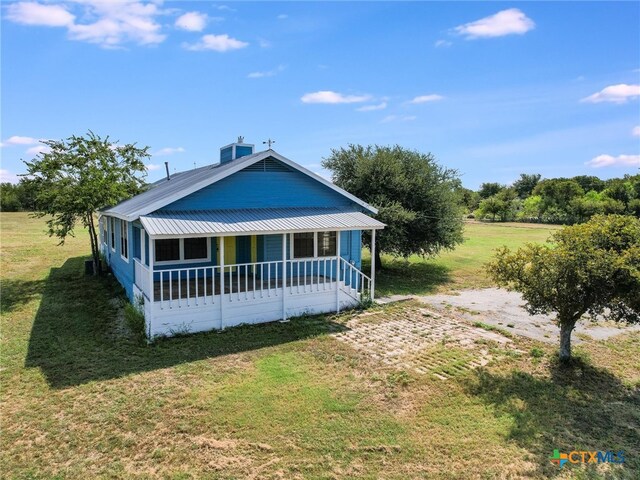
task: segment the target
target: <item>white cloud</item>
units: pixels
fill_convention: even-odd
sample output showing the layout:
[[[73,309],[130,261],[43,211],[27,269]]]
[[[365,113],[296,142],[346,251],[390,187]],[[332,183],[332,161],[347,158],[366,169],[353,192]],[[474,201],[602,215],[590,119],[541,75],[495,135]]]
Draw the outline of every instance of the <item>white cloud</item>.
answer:
[[[640,155],[619,155],[615,157],[607,154],[602,154],[585,163],[585,165],[595,168],[607,167],[612,166],[633,166],[640,167]]]
[[[454,28],[454,32],[469,39],[501,37],[512,34],[523,34],[535,28],[535,23],[521,11],[515,8],[511,8],[499,12],[493,15],[485,17],[479,20],[461,25]]]
[[[26,150],[26,154],[28,155],[35,156],[42,153],[48,153],[52,150],[49,146],[41,144],[42,145],[37,145],[30,148]]]
[[[154,153],[152,154],[155,156],[165,156],[174,154],[178,153],[182,153],[186,150],[182,147],[166,147],[161,149]]]
[[[189,50],[196,51],[211,50],[219,52],[223,52],[240,49],[247,47],[250,44],[230,37],[226,34],[219,35],[207,34],[202,37],[200,41],[194,44],[183,44],[183,47]]]
[[[271,77],[276,75],[280,73],[285,70],[286,67],[283,65],[279,65],[279,66],[272,70],[268,71],[259,71],[250,73],[246,76],[249,78],[258,78]]]
[[[441,47],[448,47],[452,45],[452,42],[446,40],[440,39],[434,43],[434,46],[438,48]]]
[[[216,8],[221,11],[236,12],[237,10],[233,8],[226,5],[220,5],[216,7]]]
[[[389,115],[387,116],[381,120],[381,123],[402,122],[406,122],[416,120],[417,116],[407,115]]]
[[[189,12],[182,15],[176,19],[175,26],[179,28],[184,30],[198,32],[203,30],[207,24],[208,18],[206,14],[198,12]]]
[[[18,2],[7,5],[7,19],[20,24],[38,26],[62,27],[72,25],[76,17],[69,12],[66,8],[60,5],[51,5],[41,4],[34,2]]]
[[[67,8],[60,5],[52,5],[33,2],[21,2],[9,5],[7,19],[21,24],[66,27],[69,39],[97,44],[104,48],[119,48],[123,43],[131,42],[141,45],[152,45],[160,43],[167,37],[161,33],[162,26],[156,21],[156,17],[168,13],[160,9],[157,2],[146,2],[135,0],[109,1],[99,0],[74,0],[73,3],[78,11],[78,15],[72,14]]]
[[[279,14],[277,17],[278,20],[284,20],[288,18],[288,15],[286,14]]]
[[[619,104],[625,103],[630,99],[640,96],[640,85],[617,84],[606,87],[599,92],[593,94],[581,100],[583,102],[594,103],[609,102]]]
[[[412,99],[409,103],[414,104],[419,104],[437,101],[444,99],[444,97],[440,95],[436,94],[428,94],[430,95],[426,95],[418,96]]]
[[[344,104],[359,103],[367,101],[371,99],[371,95],[346,95],[332,91],[316,91],[318,92],[308,93],[302,96],[300,100],[304,103],[317,104]]]
[[[148,171],[153,171],[158,170],[162,168],[162,165],[158,164],[147,164],[145,166]]]
[[[24,136],[12,136],[2,142],[2,146],[17,145],[33,145],[39,143],[39,140],[32,137]]]
[[[635,126],[632,130],[632,136],[639,137],[640,137],[640,124],[639,126]]]
[[[356,110],[361,112],[365,112],[381,110],[385,109],[387,106],[387,102],[380,102],[382,103],[372,105],[368,105],[357,108]]]
[[[16,175],[5,169],[0,169],[0,182],[3,183],[10,183],[15,184],[19,182],[19,177]]]

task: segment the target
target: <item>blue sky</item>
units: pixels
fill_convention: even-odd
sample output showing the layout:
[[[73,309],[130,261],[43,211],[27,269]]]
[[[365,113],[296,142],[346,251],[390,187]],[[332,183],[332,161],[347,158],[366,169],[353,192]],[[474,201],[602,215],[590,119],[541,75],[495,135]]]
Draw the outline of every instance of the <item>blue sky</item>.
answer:
[[[593,174],[605,178],[638,172],[640,165],[640,2],[539,2],[535,3],[475,2],[238,3],[74,0],[59,2],[2,2],[1,115],[1,179],[12,181],[38,149],[37,139],[59,139],[91,130],[103,136],[151,147],[150,181],[164,174],[158,167],[168,160],[172,171],[218,162],[219,148],[241,136],[261,149],[263,140],[274,138],[276,151],[322,174],[320,162],[332,149],[351,144],[396,144],[434,154],[442,165],[459,170],[464,186],[476,188],[484,181],[512,182],[521,172],[540,173],[545,177]]]

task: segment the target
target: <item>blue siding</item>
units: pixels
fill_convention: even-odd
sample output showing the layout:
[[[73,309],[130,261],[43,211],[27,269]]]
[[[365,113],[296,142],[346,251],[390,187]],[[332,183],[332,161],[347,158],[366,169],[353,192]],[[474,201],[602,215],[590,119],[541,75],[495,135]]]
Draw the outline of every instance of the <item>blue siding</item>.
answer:
[[[127,296],[133,303],[133,287],[134,265],[132,258],[133,250],[133,227],[131,223],[126,223],[128,229],[129,239],[129,263],[121,257],[120,233],[121,225],[120,220],[116,219],[115,224],[115,253],[108,247],[108,260],[113,274],[125,290]]]
[[[190,210],[261,208],[306,207],[350,207],[360,212],[361,207],[337,192],[300,172],[275,172],[241,171],[214,184],[204,188],[161,209],[179,211]]]

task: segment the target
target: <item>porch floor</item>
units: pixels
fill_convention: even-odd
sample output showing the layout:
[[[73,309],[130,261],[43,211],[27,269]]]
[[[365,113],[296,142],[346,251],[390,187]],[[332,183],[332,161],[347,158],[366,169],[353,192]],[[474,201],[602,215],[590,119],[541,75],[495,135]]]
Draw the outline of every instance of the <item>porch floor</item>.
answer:
[[[220,282],[219,277],[215,277],[215,286],[213,277],[202,278],[182,279],[177,279],[170,281],[154,281],[154,301],[183,299],[200,297],[207,296],[220,294]],[[238,283],[238,277],[234,276],[232,286],[225,278],[225,294],[240,293],[282,288],[282,279],[255,279],[255,289],[254,285],[254,277],[241,275]],[[287,278],[286,286],[295,289],[299,286],[301,288],[305,286],[309,287],[317,286],[321,289],[336,281],[330,277],[319,275],[309,275],[305,276],[296,276]]]

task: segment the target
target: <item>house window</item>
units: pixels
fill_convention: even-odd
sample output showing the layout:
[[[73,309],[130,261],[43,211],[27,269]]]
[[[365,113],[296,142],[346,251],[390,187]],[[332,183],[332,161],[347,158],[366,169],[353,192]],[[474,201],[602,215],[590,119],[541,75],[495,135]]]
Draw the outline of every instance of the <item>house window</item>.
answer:
[[[116,219],[112,217],[109,218],[110,222],[109,221],[110,225],[109,224],[110,230],[110,244],[111,250],[115,252],[115,237],[116,239],[115,233]]]
[[[155,240],[155,258],[156,262],[175,261],[180,260],[180,239],[163,239],[161,240]]]
[[[129,254],[128,231],[128,226],[126,220],[120,220],[120,252],[123,259],[128,260]]]
[[[294,258],[305,258],[314,257],[314,238],[315,234],[312,232],[308,233],[294,233],[294,244],[293,248]]]
[[[160,263],[176,262],[176,261],[197,263],[195,262],[204,262],[210,260],[210,238],[206,237],[201,237],[197,238],[175,239],[161,239],[155,240],[155,262]]]
[[[184,260],[202,259],[206,259],[208,257],[207,238],[203,237],[201,238],[188,238],[184,239]]]
[[[317,236],[318,245],[317,250],[318,257],[335,256],[336,254],[336,231],[330,232],[318,232]]]

